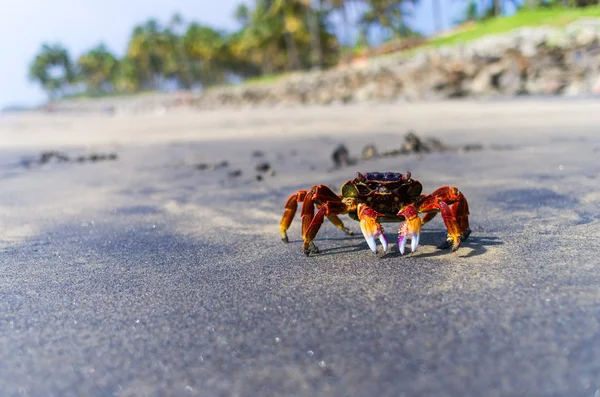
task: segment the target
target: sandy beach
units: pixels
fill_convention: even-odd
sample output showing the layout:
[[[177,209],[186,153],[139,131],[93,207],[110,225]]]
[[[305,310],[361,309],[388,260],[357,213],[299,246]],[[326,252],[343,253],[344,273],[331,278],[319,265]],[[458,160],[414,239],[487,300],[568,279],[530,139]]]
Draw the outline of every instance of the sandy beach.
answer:
[[[417,396],[589,396],[600,393],[600,160],[599,103],[591,99],[521,99],[508,101],[472,101],[204,111],[178,110],[137,115],[7,114],[0,118],[0,395],[108,395]],[[384,225],[392,247],[380,258],[369,250],[357,223],[344,215],[343,222],[357,234],[348,236],[326,222],[315,240],[321,253],[306,258],[303,253],[299,217],[291,224],[289,245],[281,242],[278,225],[289,194],[322,182],[335,190],[358,171],[410,171],[428,193],[443,185],[456,185],[469,200],[472,235],[455,254],[435,248],[445,237],[444,224],[439,216],[424,228],[418,252],[401,257],[395,244],[398,224]],[[411,129],[420,137],[434,137],[456,150],[360,159],[363,148],[372,143],[380,152],[400,146]],[[331,153],[343,143],[358,163],[334,169]],[[63,153],[70,161],[37,161],[44,150]],[[267,163],[268,173],[256,168]]]

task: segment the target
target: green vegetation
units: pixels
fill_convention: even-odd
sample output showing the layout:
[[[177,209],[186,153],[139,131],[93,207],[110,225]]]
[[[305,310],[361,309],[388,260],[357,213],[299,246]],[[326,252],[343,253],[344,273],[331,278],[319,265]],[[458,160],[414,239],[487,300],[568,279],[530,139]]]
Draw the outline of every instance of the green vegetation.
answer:
[[[165,24],[153,19],[134,27],[124,55],[119,58],[104,45],[100,44],[74,59],[61,43],[44,43],[30,66],[29,76],[46,90],[51,98],[101,96],[160,91],[166,87],[183,89],[204,88],[229,82],[233,77],[244,80],[246,84],[263,84],[272,82],[293,71],[326,68],[352,57],[371,53],[370,33],[376,31],[388,40],[382,52],[396,51],[400,48],[409,48],[421,42],[420,35],[409,28],[410,16],[406,11],[409,4],[418,4],[419,0],[255,0],[252,8],[240,3],[233,16],[241,26],[237,31],[227,32],[186,20],[176,14]],[[472,40],[488,34],[502,33],[522,26],[552,25],[561,26],[584,16],[600,17],[599,0],[567,0],[572,8],[556,5],[555,1],[527,0],[528,8],[522,8],[512,17],[502,17],[503,1],[510,1],[515,5],[517,0],[493,0],[483,9],[478,10],[479,1],[469,0],[465,7],[465,24],[449,34],[433,38],[424,45],[442,46]],[[356,42],[344,48],[339,42],[348,41],[349,11],[361,11],[355,27],[359,34]],[[434,0],[433,15],[436,28],[441,26],[440,18],[443,0]],[[334,21],[343,21],[341,30]]]
[[[478,21],[471,22],[461,27],[457,32],[430,40],[428,44],[434,46],[451,45],[466,42],[480,38],[487,35],[504,33],[517,28],[528,26],[532,27],[545,25],[558,27],[566,25],[582,17],[600,17],[600,7],[595,6],[584,8],[568,8],[560,7],[527,9],[525,8],[518,11],[515,15],[508,17],[500,17],[485,19]]]

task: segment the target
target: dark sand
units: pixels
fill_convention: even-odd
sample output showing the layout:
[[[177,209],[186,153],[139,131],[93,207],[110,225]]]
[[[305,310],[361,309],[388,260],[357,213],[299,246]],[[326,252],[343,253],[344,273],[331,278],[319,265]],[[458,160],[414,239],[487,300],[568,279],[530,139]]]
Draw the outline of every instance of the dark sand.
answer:
[[[139,396],[256,396],[600,396],[600,103],[591,100],[561,101],[524,100],[511,102],[366,105],[344,107],[172,113],[132,117],[22,115],[0,118],[0,396]],[[326,222],[316,240],[322,253],[307,258],[302,254],[299,217],[292,224],[289,244],[281,243],[278,225],[287,196],[298,189],[325,182],[335,189],[357,171],[411,171],[428,193],[445,184],[457,185],[469,199],[473,234],[454,255],[435,247],[446,236],[440,216],[425,227],[417,253],[400,257],[395,243],[397,224],[384,225],[392,249],[381,259],[368,250],[357,223],[344,216],[345,223],[358,234],[351,238]],[[483,151],[403,156],[371,160],[331,172],[331,151],[344,142],[355,157],[366,144],[373,143],[381,150],[398,146],[409,129],[452,145],[483,144]],[[118,161],[49,164],[24,168],[19,161],[43,150],[61,150],[70,155],[115,151]],[[257,182],[255,166],[267,160],[277,173]],[[225,160],[229,165],[212,170],[197,170],[197,164],[216,164]],[[265,152],[263,157],[251,156],[256,149]],[[227,175],[241,169],[239,178]]]

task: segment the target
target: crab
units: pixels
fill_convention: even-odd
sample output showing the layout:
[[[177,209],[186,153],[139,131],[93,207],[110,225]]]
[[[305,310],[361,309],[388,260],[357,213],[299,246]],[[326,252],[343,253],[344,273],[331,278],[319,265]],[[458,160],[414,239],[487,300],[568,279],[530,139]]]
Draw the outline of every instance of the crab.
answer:
[[[288,198],[280,225],[281,237],[285,244],[289,242],[287,232],[295,215],[299,202],[303,202],[301,212],[303,244],[303,251],[306,256],[319,252],[314,240],[325,218],[348,235],[354,235],[352,231],[345,226],[339,216],[345,214],[360,222],[360,227],[369,248],[377,254],[376,238],[380,241],[384,254],[388,251],[388,242],[381,223],[394,222],[402,222],[398,232],[398,247],[400,254],[404,255],[407,239],[411,239],[411,252],[415,252],[419,244],[421,226],[432,220],[440,211],[447,230],[447,238],[437,247],[441,249],[451,248],[454,253],[471,233],[468,220],[469,212],[468,203],[464,195],[454,186],[443,186],[428,195],[421,194],[423,188],[420,182],[411,178],[411,173],[381,172],[371,172],[363,174],[357,172],[356,177],[345,182],[341,187],[340,196],[326,185],[315,185],[309,190],[299,190]]]

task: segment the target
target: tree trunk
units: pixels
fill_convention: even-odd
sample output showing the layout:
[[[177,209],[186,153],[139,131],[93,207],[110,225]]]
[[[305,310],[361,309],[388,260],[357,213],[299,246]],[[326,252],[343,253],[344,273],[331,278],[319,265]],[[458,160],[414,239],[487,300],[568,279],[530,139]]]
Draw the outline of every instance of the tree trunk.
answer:
[[[290,32],[285,32],[284,35],[285,42],[288,55],[289,69],[291,70],[295,70],[299,69],[299,61],[296,43],[293,36]]]
[[[501,0],[494,0],[494,15],[497,16],[501,15],[502,13],[501,4]]]
[[[312,57],[312,66],[322,70],[323,62],[323,55],[321,45],[321,38],[319,26],[318,16],[316,10],[310,7],[310,25],[311,35]]]

